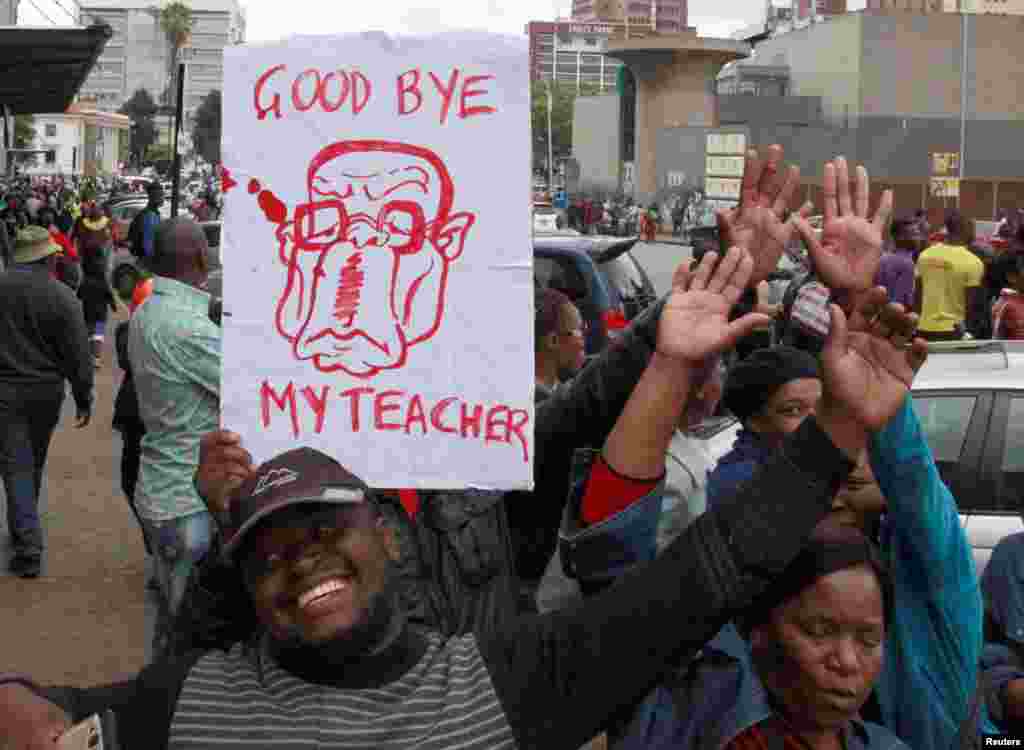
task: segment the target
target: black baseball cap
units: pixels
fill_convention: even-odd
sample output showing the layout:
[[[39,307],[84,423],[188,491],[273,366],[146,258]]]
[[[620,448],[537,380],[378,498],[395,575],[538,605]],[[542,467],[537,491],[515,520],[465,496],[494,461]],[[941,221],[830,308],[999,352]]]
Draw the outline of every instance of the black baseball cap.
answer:
[[[228,561],[234,560],[245,539],[261,521],[282,510],[301,505],[356,505],[369,502],[370,491],[367,485],[329,456],[312,448],[304,447],[286,452],[262,464],[240,488],[231,506],[231,529],[222,554]]]

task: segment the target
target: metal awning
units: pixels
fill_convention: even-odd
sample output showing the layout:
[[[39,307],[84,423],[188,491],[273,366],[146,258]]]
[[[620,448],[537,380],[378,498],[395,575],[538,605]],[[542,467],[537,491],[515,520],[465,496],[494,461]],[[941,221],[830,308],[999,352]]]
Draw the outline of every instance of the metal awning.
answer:
[[[85,27],[0,27],[0,112],[5,104],[11,114],[62,113],[69,107],[114,32],[108,24]]]

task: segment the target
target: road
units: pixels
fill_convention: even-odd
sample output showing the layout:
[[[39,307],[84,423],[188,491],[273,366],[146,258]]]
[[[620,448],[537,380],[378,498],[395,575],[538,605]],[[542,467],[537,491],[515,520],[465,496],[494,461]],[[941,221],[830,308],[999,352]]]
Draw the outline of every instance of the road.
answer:
[[[657,242],[651,243],[640,241],[633,249],[633,254],[645,269],[659,296],[663,295],[669,291],[673,275],[676,268],[681,262],[692,257],[692,252],[689,246],[664,242]]]
[[[45,683],[92,684],[132,676],[146,660],[146,623],[153,610],[145,589],[147,569],[140,531],[119,488],[120,439],[111,426],[113,399],[121,377],[113,358],[112,339],[108,339],[102,369],[97,372],[96,401],[93,421],[81,431],[73,428],[74,406],[70,397],[66,400],[63,417],[51,445],[41,506],[47,546],[42,578],[24,581],[0,570],[0,599],[3,603],[3,637],[0,641],[0,670],[27,672]],[[0,534],[0,564],[5,567],[10,555],[4,503],[0,507],[3,524]],[[113,317],[123,321],[124,312]]]

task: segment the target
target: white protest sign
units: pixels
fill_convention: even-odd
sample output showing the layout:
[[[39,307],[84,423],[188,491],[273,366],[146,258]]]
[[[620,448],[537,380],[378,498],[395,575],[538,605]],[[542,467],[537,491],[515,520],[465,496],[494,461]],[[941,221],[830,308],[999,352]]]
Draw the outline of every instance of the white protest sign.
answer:
[[[390,38],[382,34],[295,38],[277,43],[228,47],[224,52],[223,151],[225,182],[222,424],[240,433],[257,463],[300,445],[326,451],[372,486],[392,488],[527,488],[532,486],[534,350],[530,185],[529,64],[526,41],[489,34],[461,33],[419,38]]]

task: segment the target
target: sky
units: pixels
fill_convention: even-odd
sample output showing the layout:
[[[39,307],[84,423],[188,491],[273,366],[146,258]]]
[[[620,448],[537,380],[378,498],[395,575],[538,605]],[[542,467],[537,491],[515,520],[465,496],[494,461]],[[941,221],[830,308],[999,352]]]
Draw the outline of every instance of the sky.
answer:
[[[522,34],[527,22],[534,20],[552,20],[556,15],[569,16],[570,0],[342,0],[338,3],[322,0],[241,0],[247,16],[247,41],[268,41],[294,34],[315,34],[373,30],[382,30],[394,33],[419,33],[468,28],[516,34]],[[762,20],[765,9],[764,0],[690,0],[689,20],[703,36],[727,35],[731,32]],[[73,0],[22,0],[19,12],[19,23],[27,25],[68,25],[72,22],[68,11],[74,12]]]

